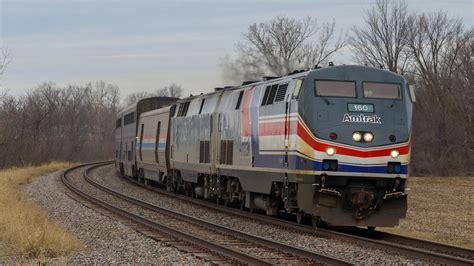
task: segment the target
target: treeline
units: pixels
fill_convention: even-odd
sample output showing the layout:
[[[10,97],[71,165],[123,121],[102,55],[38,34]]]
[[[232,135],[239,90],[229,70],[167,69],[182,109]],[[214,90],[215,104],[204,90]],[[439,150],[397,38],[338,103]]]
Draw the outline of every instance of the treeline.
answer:
[[[61,87],[51,83],[45,83],[40,85],[35,89],[27,92],[25,96],[15,97],[5,92],[0,94],[0,168],[12,166],[21,166],[41,163],[53,160],[82,161],[92,161],[112,158],[114,147],[114,125],[115,117],[120,100],[118,87],[104,82],[97,82],[84,85],[73,85]]]
[[[471,175],[474,170],[474,67],[474,29],[466,27],[463,21],[442,11],[426,13],[412,12],[403,0],[378,0],[362,16],[363,23],[343,33],[337,33],[335,21],[321,24],[312,18],[295,19],[279,16],[267,22],[251,25],[236,46],[236,58],[225,57],[221,61],[223,76],[226,81],[238,84],[244,80],[257,80],[266,75],[282,76],[296,69],[305,69],[318,65],[323,66],[345,47],[350,48],[350,55],[359,64],[381,68],[404,75],[411,83],[416,85],[417,102],[414,109],[412,136],[412,158],[411,175]],[[111,158],[114,144],[113,124],[120,100],[117,87],[103,82],[81,86],[59,87],[51,83],[46,83],[18,98],[0,92],[0,167],[38,163],[54,159],[86,161]],[[130,104],[143,97],[168,95],[178,97],[183,93],[183,88],[174,84],[151,93],[144,92],[130,94],[125,99],[125,104]],[[0,77],[8,61],[5,54],[0,62]]]

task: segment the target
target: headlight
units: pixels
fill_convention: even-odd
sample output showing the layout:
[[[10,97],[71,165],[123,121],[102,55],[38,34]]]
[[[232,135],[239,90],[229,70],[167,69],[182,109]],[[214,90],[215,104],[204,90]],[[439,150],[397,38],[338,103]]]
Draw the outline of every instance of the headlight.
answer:
[[[335,154],[336,151],[335,150],[333,147],[328,147],[326,150],[327,155],[331,156]]]
[[[371,133],[369,132],[365,132],[363,137],[365,142],[372,142],[372,141],[374,137],[375,136]]]
[[[358,142],[359,141],[362,139],[362,134],[359,132],[354,132],[352,136],[352,138],[353,140]]]
[[[396,158],[399,156],[399,151],[397,150],[392,150],[390,153],[391,157],[395,159]]]

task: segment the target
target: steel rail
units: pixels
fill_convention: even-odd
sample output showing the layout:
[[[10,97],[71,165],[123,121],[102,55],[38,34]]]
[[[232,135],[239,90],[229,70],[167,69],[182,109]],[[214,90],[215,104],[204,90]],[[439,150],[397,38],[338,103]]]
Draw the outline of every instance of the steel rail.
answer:
[[[474,264],[474,250],[467,248],[443,243],[422,239],[400,235],[382,231],[375,231],[373,232],[363,228],[355,227],[353,228],[335,228],[335,230],[342,232],[351,234],[359,236],[366,238],[373,238],[378,240],[385,241],[393,243],[398,243],[404,245],[408,245],[414,247],[420,247],[423,249],[440,252],[444,253],[448,255],[468,259]]]
[[[170,228],[147,219],[128,212],[96,198],[82,191],[73,185],[67,178],[67,174],[76,169],[87,166],[94,165],[94,163],[81,165],[70,168],[65,171],[61,177],[61,179],[65,186],[78,195],[87,200],[124,218],[141,225],[160,232],[185,242],[193,244],[201,248],[231,259],[239,263],[254,265],[272,265],[267,262],[252,256],[229,248],[224,246],[200,239],[191,235],[186,234],[174,229]],[[105,165],[104,163],[100,163],[94,167]]]
[[[299,231],[312,234],[317,236],[331,238],[364,246],[367,246],[401,254],[408,255],[418,258],[422,258],[430,260],[437,263],[455,265],[474,265],[474,250],[467,249],[462,247],[452,246],[447,250],[442,249],[445,246],[451,246],[440,243],[424,240],[420,241],[414,248],[417,238],[410,238],[411,246],[404,242],[400,243],[384,240],[380,240],[337,231],[329,229],[321,228],[316,229],[312,227],[266,216],[252,213],[211,203],[203,200],[198,200],[179,194],[166,191],[166,190],[146,185],[126,176],[120,176],[124,179],[136,185],[158,193],[204,207],[220,211],[261,222]]]
[[[395,242],[412,245],[417,245],[415,246],[422,245],[425,249],[435,250],[449,254],[455,256],[470,259],[472,264],[474,264],[474,250],[458,246],[431,241],[399,235],[386,232],[381,232],[383,235],[383,240],[391,242]]]
[[[102,185],[91,178],[89,174],[92,169],[102,166],[100,165],[89,167],[84,173],[84,177],[90,184],[115,196],[129,202],[155,212],[162,213],[168,216],[194,224],[198,226],[205,227],[206,229],[215,231],[254,243],[266,247],[304,259],[306,261],[335,265],[352,265],[354,264],[334,257],[321,254],[315,252],[292,246],[249,234],[227,227],[208,222],[204,220],[177,212],[155,205],[131,196],[126,195],[117,191]]]

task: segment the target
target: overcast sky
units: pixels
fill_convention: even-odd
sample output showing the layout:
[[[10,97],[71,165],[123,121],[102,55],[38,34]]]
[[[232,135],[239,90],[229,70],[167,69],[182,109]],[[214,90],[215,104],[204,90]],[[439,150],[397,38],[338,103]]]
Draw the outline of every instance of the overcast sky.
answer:
[[[219,67],[219,58],[233,54],[235,44],[250,25],[255,22],[264,22],[278,15],[300,18],[308,15],[317,18],[319,22],[328,22],[335,18],[339,30],[347,31],[353,25],[361,24],[364,10],[373,5],[373,0],[352,0],[338,1],[334,0],[282,1],[228,1],[222,0],[182,1],[47,1],[0,0],[0,45],[8,47],[11,53],[12,61],[0,83],[14,94],[19,95],[45,81],[52,81],[58,84],[82,84],[88,81],[102,80],[119,85],[122,95],[137,91],[151,91],[174,82],[184,87],[186,94],[205,92],[224,85]],[[467,26],[473,26],[474,0],[422,0],[409,2],[410,9],[420,11],[447,10],[450,15],[462,18]],[[351,58],[346,50],[335,59],[336,64],[351,63]]]

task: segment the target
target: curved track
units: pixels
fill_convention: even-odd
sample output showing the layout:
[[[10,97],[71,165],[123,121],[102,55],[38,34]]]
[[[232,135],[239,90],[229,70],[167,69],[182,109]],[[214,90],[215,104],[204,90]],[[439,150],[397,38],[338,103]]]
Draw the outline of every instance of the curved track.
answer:
[[[134,184],[167,196],[179,199],[194,204],[246,218],[295,230],[316,235],[340,240],[365,246],[372,247],[401,254],[429,260],[437,263],[453,265],[474,265],[474,250],[462,247],[454,246],[441,243],[382,232],[378,231],[372,232],[368,230],[360,228],[346,228],[342,229],[336,228],[319,228],[316,230],[310,226],[299,224],[285,220],[238,210],[240,209],[226,207],[203,200],[198,200],[183,195],[167,192],[166,190],[146,185],[126,176],[121,176]]]
[[[109,163],[97,163],[73,167],[64,172],[62,180],[66,186],[80,196],[109,211],[145,229],[140,229],[147,235],[155,239],[167,242],[185,251],[193,253],[199,257],[211,262],[220,264],[227,263],[268,265],[273,264],[316,264],[351,265],[351,263],[335,258],[305,250],[247,234],[225,227],[209,223],[203,220],[172,211],[123,194],[101,185],[90,178],[89,171]],[[73,177],[72,172],[76,173],[80,168],[85,168],[80,177]]]

